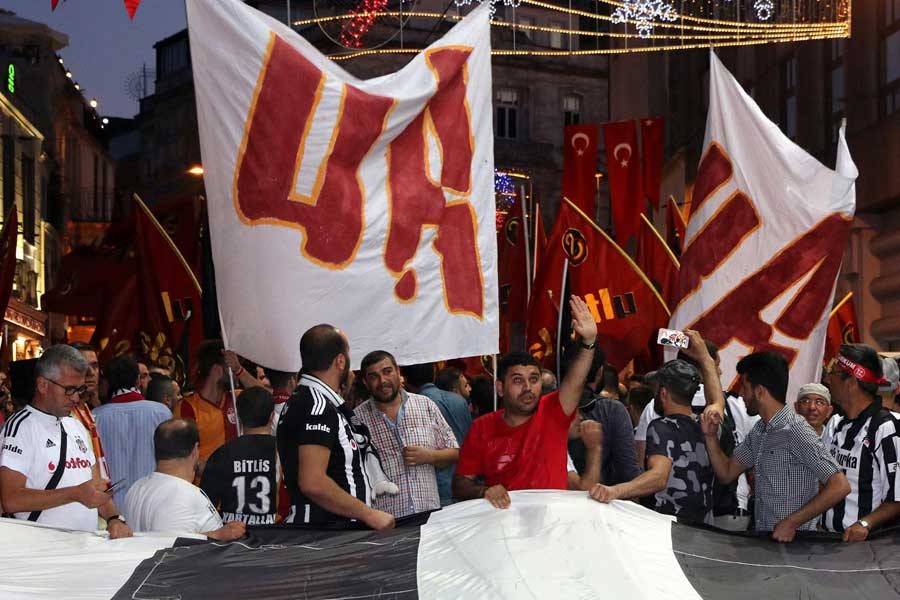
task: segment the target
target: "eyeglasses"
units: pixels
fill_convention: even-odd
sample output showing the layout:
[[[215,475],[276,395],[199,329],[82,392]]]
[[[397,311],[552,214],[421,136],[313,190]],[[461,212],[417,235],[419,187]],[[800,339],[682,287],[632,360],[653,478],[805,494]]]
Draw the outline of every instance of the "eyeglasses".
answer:
[[[71,396],[80,395],[86,392],[89,388],[85,385],[77,386],[65,386],[49,378],[43,377],[46,380],[53,384],[58,386],[63,389],[65,396]]]
[[[815,404],[816,407],[823,408],[831,404],[826,400],[821,398],[817,398],[813,399],[808,397],[805,397],[798,400],[798,404],[805,406],[809,406],[811,404]]]

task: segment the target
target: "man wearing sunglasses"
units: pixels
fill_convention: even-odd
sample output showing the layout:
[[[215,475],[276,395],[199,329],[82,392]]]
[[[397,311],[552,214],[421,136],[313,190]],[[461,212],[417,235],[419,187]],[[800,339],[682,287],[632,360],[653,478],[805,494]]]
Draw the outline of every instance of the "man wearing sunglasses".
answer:
[[[95,531],[98,526],[98,514],[106,520],[110,538],[130,537],[132,533],[121,516],[110,494],[106,493],[107,482],[102,481],[88,433],[80,423],[69,416],[86,390],[85,379],[88,364],[79,351],[67,345],[56,345],[47,349],[35,365],[34,395],[31,404],[11,417],[0,434],[0,498],[5,512],[15,513],[16,518],[74,530]]]

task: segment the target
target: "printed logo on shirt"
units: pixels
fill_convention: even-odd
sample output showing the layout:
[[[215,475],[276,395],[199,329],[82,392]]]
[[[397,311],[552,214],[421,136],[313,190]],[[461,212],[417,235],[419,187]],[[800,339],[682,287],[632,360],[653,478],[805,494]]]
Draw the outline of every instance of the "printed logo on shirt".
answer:
[[[846,469],[851,469],[855,470],[858,466],[858,458],[853,456],[848,452],[837,452],[834,457],[839,466]]]
[[[2,449],[5,451],[9,451],[9,452],[21,455],[23,453],[21,449],[17,446],[12,444],[5,444]]]
[[[898,469],[898,465],[900,465],[900,463],[896,462],[892,463],[888,463],[886,466],[886,469],[888,473],[895,473]]]
[[[51,473],[52,472],[56,470],[56,466],[53,462],[49,462],[48,465],[48,469]]]
[[[56,446],[56,445],[52,440],[48,439],[47,438],[46,444],[46,448],[51,448]]]
[[[306,431],[320,431],[331,434],[331,431],[329,427],[323,424],[306,424]]]
[[[71,458],[65,462],[65,467],[68,469],[82,469],[91,467],[91,463],[83,458]],[[56,465],[52,462],[48,462],[48,469],[51,473],[56,470]]]
[[[76,444],[81,452],[83,453],[87,453],[87,447],[85,443],[81,438],[76,436],[75,439],[76,440]]]

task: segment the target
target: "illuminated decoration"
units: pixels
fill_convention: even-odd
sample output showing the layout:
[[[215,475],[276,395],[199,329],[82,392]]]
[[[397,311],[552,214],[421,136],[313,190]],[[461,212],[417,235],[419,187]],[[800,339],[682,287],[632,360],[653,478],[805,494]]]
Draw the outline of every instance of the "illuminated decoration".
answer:
[[[486,0],[454,0],[455,5],[459,7],[471,5],[474,2],[481,3]],[[516,8],[521,4],[521,0],[502,0],[504,5],[509,7]],[[488,0],[490,3],[490,14],[493,19],[496,13],[496,5],[499,0]]]
[[[503,0],[505,6],[542,9],[547,15],[544,23],[567,23],[571,25],[547,26],[518,21],[512,14],[508,20],[491,19],[493,29],[513,31],[496,37],[492,50],[493,56],[572,57],[728,47],[850,37],[851,9],[849,0],[811,0],[800,5],[793,0],[756,0],[752,3],[723,0],[595,0],[592,10],[569,8],[564,0]],[[383,23],[392,18],[394,23],[416,18],[419,28],[436,28],[445,23],[462,19],[467,11],[461,9],[488,0],[444,0],[450,9],[456,4],[456,11],[432,12],[416,11],[413,0],[399,10],[386,10],[376,13]],[[404,36],[395,34],[391,39],[385,39],[377,47],[341,48],[328,54],[334,61],[379,54],[418,54],[423,48],[401,43]],[[298,20],[292,24],[299,27],[316,24],[321,28],[330,25],[340,29],[344,23],[367,14],[344,11],[325,16],[320,11],[315,18]],[[568,36],[573,43],[554,48],[548,47],[551,36]],[[367,0],[385,2],[397,6],[398,0]]]
[[[362,47],[362,37],[372,28],[378,14],[384,12],[388,4],[388,0],[363,0],[359,3],[359,7],[350,11],[354,17],[343,25],[341,35],[341,41],[345,46],[357,48]]]
[[[379,47],[393,40],[408,20],[407,14],[415,8],[416,0],[313,0],[313,14],[317,17],[309,22],[316,23],[323,34],[331,41],[347,50],[368,49]]]
[[[635,23],[640,38],[647,40],[654,30],[654,21],[676,22],[679,16],[673,6],[664,0],[625,0],[624,4],[616,8],[611,17],[611,23],[616,24],[622,24],[630,21]]]
[[[510,174],[495,170],[494,185],[496,208],[496,226],[498,230],[503,227],[506,217],[510,209],[517,200],[518,196],[516,188],[512,181]]]
[[[16,87],[16,72],[15,65],[11,64],[8,67],[7,90],[11,93],[15,93]]]

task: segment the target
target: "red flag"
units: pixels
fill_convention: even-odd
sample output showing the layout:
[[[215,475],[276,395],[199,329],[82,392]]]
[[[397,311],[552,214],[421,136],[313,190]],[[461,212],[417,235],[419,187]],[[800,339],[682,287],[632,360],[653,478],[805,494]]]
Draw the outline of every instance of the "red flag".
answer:
[[[598,139],[598,127],[594,125],[573,125],[564,127],[563,181],[562,186],[562,195],[568,198],[587,214],[594,214],[596,202],[596,174]]]
[[[129,16],[129,18],[133,20],[135,14],[141,1],[142,0],[124,0],[124,3]]]
[[[665,132],[664,117],[659,117],[641,119],[641,132],[643,163],[643,187],[647,197],[655,208],[659,208],[660,200],[660,189]]]
[[[637,234],[639,227],[639,218],[645,207],[640,161],[637,152],[637,131],[633,120],[603,124],[614,229],[617,243],[624,246],[632,236]]]
[[[51,9],[52,11],[56,9],[58,5],[60,0],[51,0]]]
[[[0,231],[0,315],[4,314],[12,293],[13,284],[15,275],[18,226],[17,209],[13,206],[7,216]]]
[[[680,256],[682,250],[684,246],[684,241],[687,225],[683,213],[679,207],[674,197],[670,195],[668,200],[667,209],[667,242],[671,250],[676,254]]]
[[[201,287],[193,271],[164,228],[142,201],[135,196],[135,229],[137,248],[140,299],[143,307],[141,318],[141,343],[143,352],[152,360],[180,374],[187,374],[189,358],[203,339],[202,318],[200,314],[201,300]]]
[[[548,242],[546,231],[544,227],[543,220],[540,214],[540,205],[535,203],[534,226],[534,231],[533,244],[534,248],[532,266],[533,273],[532,280],[536,276],[540,262],[545,252]]]
[[[663,298],[668,306],[670,306],[678,285],[678,271],[680,267],[679,262],[659,233],[645,216],[641,214],[641,225],[638,238],[637,264]]]
[[[558,326],[564,260],[565,254],[562,248],[562,239],[566,229],[570,203],[564,199],[546,247],[542,253],[533,284],[526,325],[526,350],[530,353],[546,367],[556,370],[556,333]]]
[[[115,356],[136,351],[139,346],[139,320],[140,308],[138,300],[138,290],[137,275],[133,274],[119,281],[115,295],[106,299],[103,313],[98,316],[97,323],[90,343],[98,350],[98,360],[102,365]]]
[[[512,323],[524,322],[527,305],[528,277],[526,259],[526,235],[520,198],[516,198],[510,209],[503,226],[498,233],[498,268],[500,308],[500,352],[505,353],[509,347],[510,327]]]
[[[471,379],[475,377],[484,376],[493,378],[493,355],[480,355],[482,356],[466,357],[458,360],[464,365],[464,372],[467,377]],[[455,361],[448,361],[450,363]]]
[[[825,351],[823,361],[827,363],[838,355],[840,344],[859,343],[858,329],[852,291],[850,292],[831,310],[827,328]]]

